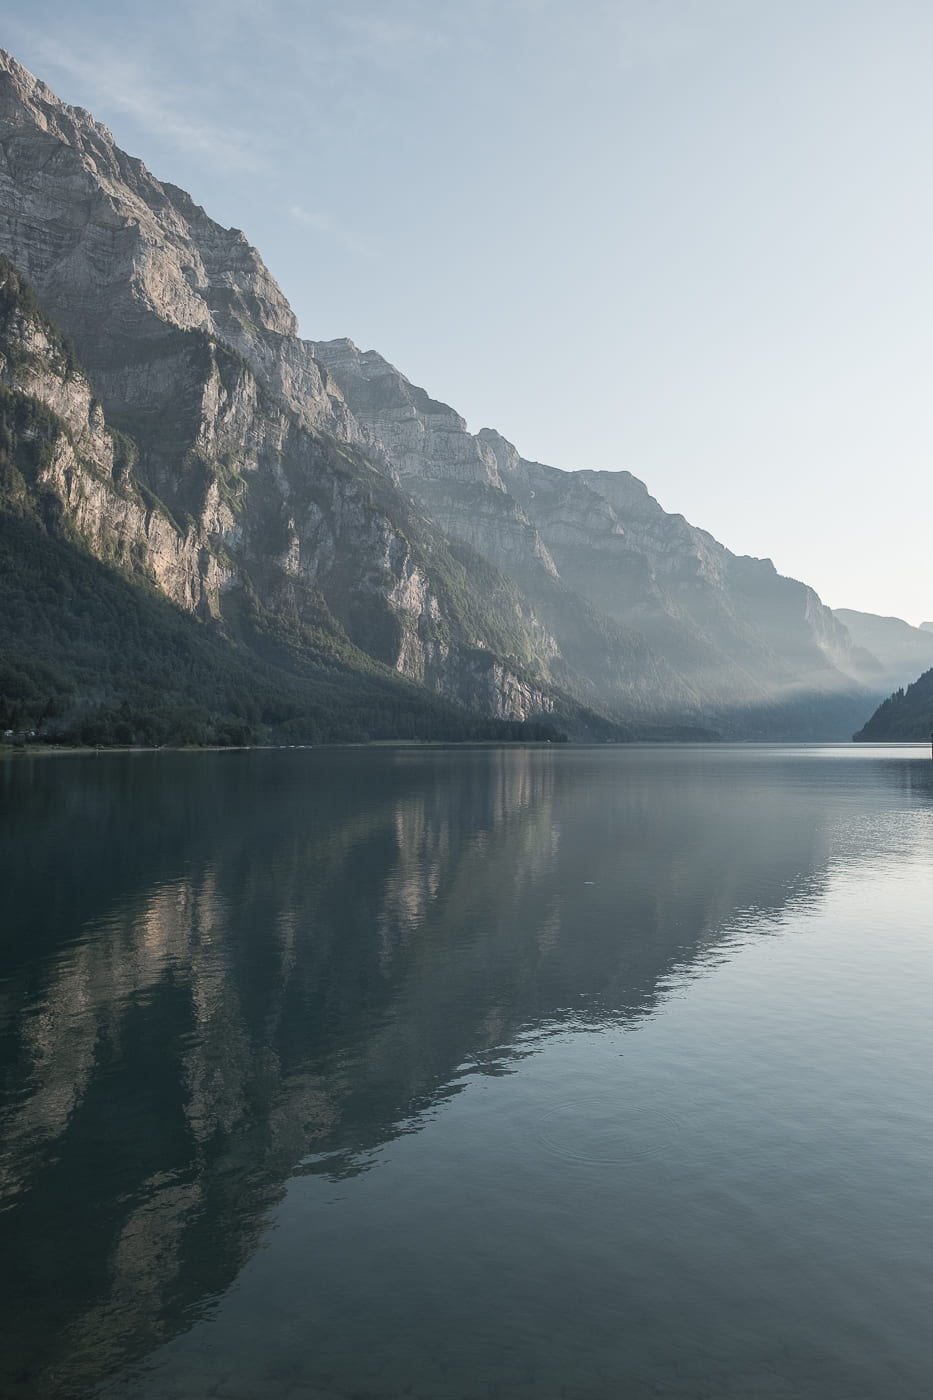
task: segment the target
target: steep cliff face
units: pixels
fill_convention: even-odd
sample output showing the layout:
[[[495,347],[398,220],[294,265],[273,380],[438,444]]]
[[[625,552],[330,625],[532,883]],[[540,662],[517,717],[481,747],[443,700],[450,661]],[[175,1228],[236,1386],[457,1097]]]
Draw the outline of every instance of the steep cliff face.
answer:
[[[643,635],[622,625],[565,584],[549,547],[514,484],[521,460],[515,448],[497,433],[470,434],[462,417],[415,386],[376,352],[361,352],[350,340],[315,342],[314,348],[373,447],[384,470],[417,498],[447,534],[463,541],[518,583],[543,629],[539,642],[551,673],[563,689],[581,701],[641,725],[653,722],[699,725],[708,723],[698,691],[647,644]],[[556,478],[573,480],[575,475],[555,471]]]
[[[142,163],[117,148],[110,132],[84,110],[67,106],[14,60],[0,50],[0,245],[35,288],[62,328],[78,342],[85,364],[107,405],[134,402],[141,369],[165,339],[167,328],[202,331],[234,347],[307,424],[353,436],[354,428],[337,393],[328,385],[308,346],[298,340],[296,317],[257,253],[240,230],[221,228],[182,189],[156,180]],[[152,375],[149,393],[158,394],[157,376]]]
[[[337,623],[360,651],[409,679],[486,713],[521,719],[553,709],[540,626],[515,588],[498,578],[483,598],[464,561],[453,558],[441,533],[371,464],[380,451],[355,421],[333,379],[297,335],[294,315],[256,252],[239,231],[219,228],[182,190],[162,183],[116,147],[109,132],[80,109],[69,108],[5,54],[0,57],[0,246],[35,287],[43,305],[74,341],[83,369],[67,385],[55,371],[18,378],[14,387],[64,416],[84,446],[85,461],[73,466],[64,447],[44,473],[43,489],[56,491],[75,529],[98,555],[121,563],[131,556],[173,601],[205,617],[224,618],[226,596],[247,592],[280,621]],[[136,451],[118,483],[107,463],[109,435],[104,422],[129,437]],[[14,352],[41,361],[47,352],[39,346]],[[92,415],[101,441],[90,443]]]
[[[384,446],[392,468],[403,481],[413,478],[440,479],[487,486],[504,491],[494,455],[481,440],[467,433],[465,420],[450,407],[430,397],[375,351],[362,352],[347,338],[326,342],[309,342],[318,361],[327,367],[371,441]]]
[[[845,630],[805,584],[779,576],[770,561],[736,557],[706,532],[663,510],[638,480],[627,473],[582,471],[570,474],[519,460],[506,479],[547,544],[563,579],[618,622],[642,631],[651,644],[714,705],[772,703],[806,690],[833,693],[853,686],[857,660]]]
[[[557,569],[538,533],[503,480],[495,450],[483,435],[471,435],[464,419],[449,406],[430,397],[374,351],[361,352],[351,340],[345,339],[314,343],[314,353],[328,371],[372,445],[384,452],[384,465],[404,487],[424,501],[446,531],[463,539],[513,575],[527,568],[534,575],[539,569],[557,578]]]
[[[167,597],[184,609],[204,615],[217,615],[221,591],[231,572],[202,548],[204,531],[221,537],[233,529],[233,517],[214,491],[205,503],[202,529],[180,530],[160,504],[141,492],[133,476],[134,445],[109,430],[101,406],[73,352],[38,309],[14,268],[0,257],[0,379],[12,408],[21,400],[48,409],[33,482],[7,482],[7,497],[30,493],[45,510],[60,508],[73,529],[98,557],[147,572]],[[26,427],[26,433],[35,436],[38,429]]]
[[[563,682],[572,690],[584,676],[595,697],[630,715],[652,713],[737,733],[768,735],[804,727],[812,735],[842,734],[867,711],[879,672],[808,586],[779,576],[770,561],[738,557],[681,516],[664,511],[639,480],[627,472],[565,471],[526,460],[497,430],[485,429],[471,436],[463,419],[404,378],[379,356],[341,340],[314,346],[358,421],[384,449],[388,468],[424,503],[448,533],[464,539],[518,581],[553,634],[569,671]],[[437,424],[443,424],[443,450],[436,446]]]

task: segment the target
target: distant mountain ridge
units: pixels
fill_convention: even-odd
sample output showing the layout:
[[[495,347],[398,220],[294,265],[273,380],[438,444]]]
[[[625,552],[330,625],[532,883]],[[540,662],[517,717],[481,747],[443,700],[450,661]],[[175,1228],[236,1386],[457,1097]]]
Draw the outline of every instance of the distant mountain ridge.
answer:
[[[420,499],[448,533],[459,536],[518,581],[566,655],[581,637],[579,601],[647,645],[645,673],[655,707],[685,707],[722,732],[767,738],[786,727],[810,733],[820,711],[834,705],[858,721],[869,695],[883,691],[882,668],[859,647],[809,587],[778,575],[771,562],[734,556],[707,533],[664,511],[639,480],[627,472],[565,471],[526,460],[499,432],[487,428],[472,436],[455,410],[433,399],[375,352],[361,352],[349,339],[313,343],[316,357],[326,366],[355,417],[383,449],[401,484]],[[604,674],[599,679],[601,695],[613,694],[613,678]],[[581,667],[592,674],[596,642]],[[626,672],[630,704],[633,670]],[[556,596],[553,581],[565,585]]]
[[[8,437],[0,501],[6,513],[63,547],[88,553],[133,589],[155,590],[259,675],[288,673],[292,732],[335,733],[322,719],[321,676],[335,694],[374,696],[359,732],[393,734],[395,696],[411,729],[420,704],[428,731],[465,714],[506,723],[554,719],[592,737],[676,732],[766,738],[847,737],[883,694],[882,670],[806,585],[779,576],[770,562],[737,557],[703,531],[665,512],[629,472],[563,471],[528,461],[497,431],[468,432],[464,420],[373,352],[360,352],[351,341],[302,341],[291,307],[241,232],[219,227],[184,191],[156,179],[86,112],[65,104],[10,57],[0,52],[0,250],[9,258],[0,363]],[[99,694],[71,672],[62,704],[121,703],[121,683],[113,670]],[[7,612],[8,647],[26,655]],[[262,725],[275,709],[257,701]]]
[[[922,672],[933,666],[933,628],[915,627],[896,617],[884,617],[848,609],[834,609],[834,615],[847,629],[854,642],[877,659],[883,669],[881,678],[885,689],[890,691],[909,684]]]

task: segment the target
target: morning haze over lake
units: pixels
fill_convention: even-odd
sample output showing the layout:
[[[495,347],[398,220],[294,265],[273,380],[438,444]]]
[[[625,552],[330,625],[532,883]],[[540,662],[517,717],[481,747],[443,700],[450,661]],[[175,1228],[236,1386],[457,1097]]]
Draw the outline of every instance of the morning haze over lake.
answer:
[[[3,1002],[2,1199],[7,1300],[0,1393],[28,1398],[102,1395],[114,1400],[429,1398],[806,1397],[818,1400],[922,1399],[932,1370],[929,1222],[933,1211],[929,909],[933,887],[933,766],[920,748],[748,746],[326,750],[33,758],[2,765]]]

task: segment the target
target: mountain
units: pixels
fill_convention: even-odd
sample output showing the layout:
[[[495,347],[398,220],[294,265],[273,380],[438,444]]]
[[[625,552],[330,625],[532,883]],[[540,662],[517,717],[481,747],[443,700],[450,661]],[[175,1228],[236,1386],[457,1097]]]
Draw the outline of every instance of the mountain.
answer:
[[[743,737],[844,737],[868,714],[884,687],[871,685],[872,665],[810,588],[778,575],[770,562],[739,557],[655,501],[628,472],[565,472],[528,461],[493,429],[471,435],[459,414],[350,341],[304,341],[282,292],[240,230],[220,228],[183,190],[158,180],[83,109],[69,107],[11,58],[0,52],[0,184],[2,453],[0,495],[6,550],[0,617],[3,663],[0,723],[95,724],[139,738],[153,697],[205,737],[267,732],[290,738],[502,733],[501,725],[531,723],[593,737],[718,733]]]
[[[883,669],[880,678],[886,690],[894,690],[908,684],[922,672],[933,666],[933,629],[915,627],[896,617],[885,617],[847,609],[834,609],[834,615],[845,627],[855,643],[880,663]],[[872,684],[878,677],[876,670],[869,672],[866,678]]]
[[[933,623],[914,627],[898,618],[884,617],[847,610],[836,610],[836,615],[844,624],[854,639],[881,660],[888,689],[892,691],[853,737],[859,742],[928,741],[933,729]]]
[[[871,696],[883,692],[882,669],[857,646],[811,588],[779,575],[770,561],[735,556],[707,533],[664,510],[629,472],[565,471],[527,460],[494,429],[470,434],[463,419],[449,406],[431,398],[374,351],[361,352],[349,339],[314,343],[314,353],[339,386],[356,419],[383,450],[400,483],[418,498],[449,533],[462,539],[518,581],[565,656],[616,706],[645,706],[669,719],[685,712],[718,731],[744,737],[847,737],[846,724],[860,722]],[[606,666],[607,644],[592,626],[611,624],[614,645],[629,648],[628,664]]]
[[[905,689],[901,687],[886,699],[853,737],[857,742],[929,741],[933,732],[933,669],[929,669]]]

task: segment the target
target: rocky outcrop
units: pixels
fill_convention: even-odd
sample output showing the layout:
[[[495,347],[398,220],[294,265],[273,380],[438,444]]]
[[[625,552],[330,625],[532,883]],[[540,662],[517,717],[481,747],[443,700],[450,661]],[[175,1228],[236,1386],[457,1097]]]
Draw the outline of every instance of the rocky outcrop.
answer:
[[[459,537],[500,566],[517,575],[523,568],[542,569],[556,578],[558,572],[545,545],[514,496],[507,490],[493,445],[482,435],[470,435],[465,420],[447,405],[432,398],[374,351],[361,352],[349,339],[313,343],[315,355],[327,369],[372,445],[384,453],[385,466],[407,489],[424,501],[446,531]]]
[[[308,346],[298,339],[295,315],[257,253],[240,230],[222,228],[180,188],[157,180],[142,163],[117,148],[110,132],[83,109],[67,106],[8,55],[0,52],[0,245],[34,287],[57,321],[80,346],[84,362],[108,405],[133,404],[139,372],[165,339],[167,328],[202,331],[233,346],[308,425],[333,430],[351,438],[355,431],[338,392],[327,381]]]
[[[431,398],[424,390],[416,386],[375,351],[361,352],[348,338],[309,344],[319,362],[326,367],[360,423],[367,429],[369,440],[384,446],[391,467],[404,482],[412,478],[441,479],[488,486],[501,491],[505,489],[498,474],[495,457],[480,440],[467,433],[465,420],[448,405]]]
[[[134,447],[108,429],[100,403],[70,350],[28,298],[14,269],[0,258],[0,382],[13,398],[21,397],[49,410],[33,489],[42,497],[56,501],[66,514],[69,525],[100,558],[147,572],[166,596],[181,607],[204,616],[217,616],[221,591],[231,574],[204,545],[210,536],[222,539],[234,528],[234,518],[215,490],[206,497],[201,526],[180,530],[160,506],[140,493],[132,478]]]

